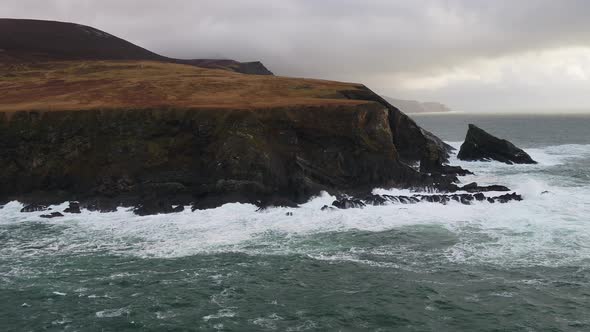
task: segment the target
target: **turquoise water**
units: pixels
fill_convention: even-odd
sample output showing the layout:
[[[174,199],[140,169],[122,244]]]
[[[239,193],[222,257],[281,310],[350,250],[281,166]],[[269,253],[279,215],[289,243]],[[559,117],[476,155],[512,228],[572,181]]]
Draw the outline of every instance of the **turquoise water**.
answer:
[[[231,204],[212,210],[161,216],[138,217],[124,210],[108,214],[85,212],[79,216],[50,221],[41,219],[35,214],[21,214],[19,202],[8,203],[0,213],[0,331],[416,331],[590,331],[590,153],[590,116],[500,116],[448,114],[416,116],[418,122],[457,147],[465,135],[466,123],[474,123],[525,148],[541,164],[512,166],[495,163],[468,163],[453,161],[477,173],[462,180],[504,184],[523,194],[526,200],[502,205],[479,203],[471,206],[422,203],[409,206],[396,205],[332,212],[320,212],[320,207],[334,199],[324,194],[298,209],[276,208],[259,214],[252,205]]]

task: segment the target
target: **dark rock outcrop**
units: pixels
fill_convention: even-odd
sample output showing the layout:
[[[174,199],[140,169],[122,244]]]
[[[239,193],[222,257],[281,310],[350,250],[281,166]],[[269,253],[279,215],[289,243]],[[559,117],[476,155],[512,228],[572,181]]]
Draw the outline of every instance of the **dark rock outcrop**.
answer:
[[[437,174],[456,176],[460,176],[473,175],[474,173],[459,166],[443,165],[437,165],[435,164],[430,167],[426,169],[432,173]]]
[[[64,210],[65,213],[78,214],[82,213],[81,212],[80,205],[78,202],[70,202],[69,205],[69,207]]]
[[[137,215],[142,216],[159,214],[163,214],[178,213],[184,211],[184,205],[179,205],[175,207],[167,201],[163,200],[155,199],[146,199],[137,206],[133,211]]]
[[[251,62],[239,62],[237,66],[236,66],[234,70],[240,73],[254,75],[274,75],[270,70],[266,68],[262,62],[258,61],[255,61]]]
[[[360,208],[364,207],[367,205],[361,201],[362,200],[351,198],[343,198],[339,200],[336,200],[331,204],[337,208],[341,209]]]
[[[118,207],[123,206],[132,206],[133,204],[116,199],[112,198],[100,197],[91,196],[83,201],[82,206],[86,209],[92,212],[99,212],[103,213],[116,212]]]
[[[58,212],[53,212],[49,214],[45,214],[40,216],[41,218],[50,219],[61,217],[65,217],[64,216],[62,213]]]
[[[471,193],[478,192],[503,191],[510,191],[510,189],[504,186],[499,185],[481,186],[474,182],[469,184],[465,185],[458,190],[461,190],[466,191]]]
[[[31,213],[29,212],[33,212],[46,211],[50,209],[45,205],[41,204],[37,204],[33,203],[34,204],[29,204],[23,207],[20,211],[21,213],[24,212]]]
[[[512,194],[507,194],[491,198],[493,200],[496,202],[502,203],[506,203],[512,201],[521,201],[523,200],[522,196],[515,193],[510,193]]]
[[[536,162],[524,151],[508,141],[491,135],[473,124],[469,124],[469,128],[466,137],[465,141],[462,145],[458,154],[458,159],[469,161],[483,161],[494,160],[509,164],[536,164]]]
[[[335,208],[340,209],[362,208],[369,205],[378,206],[392,204],[414,204],[424,202],[447,204],[452,201],[466,205],[470,205],[477,201],[481,202],[486,201],[490,203],[507,203],[511,201],[522,201],[522,196],[515,193],[492,197],[487,197],[482,193],[474,194],[418,194],[411,196],[374,195],[372,194],[361,199],[350,197],[342,197],[333,202],[332,207],[326,206],[322,207],[322,211],[330,210]]]

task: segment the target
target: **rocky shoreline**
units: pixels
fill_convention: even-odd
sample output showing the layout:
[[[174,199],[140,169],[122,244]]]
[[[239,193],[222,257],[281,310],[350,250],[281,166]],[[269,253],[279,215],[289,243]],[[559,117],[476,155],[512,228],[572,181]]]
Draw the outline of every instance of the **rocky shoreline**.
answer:
[[[0,62],[0,74],[8,79],[0,82],[0,204],[16,200],[27,205],[23,212],[39,212],[54,204],[73,202],[68,211],[53,211],[43,217],[51,218],[85,209],[104,212],[114,211],[119,207],[130,207],[139,215],[177,212],[189,205],[193,210],[214,208],[232,202],[256,204],[261,209],[272,206],[295,207],[324,192],[341,197],[367,197],[374,188],[400,188],[442,193],[438,198],[414,197],[419,200],[477,200],[480,193],[500,188],[462,187],[468,194],[456,197],[458,178],[472,172],[447,164],[452,148],[374,92],[361,84],[273,76],[261,63],[252,63],[241,69],[232,61],[197,60],[181,62],[160,56],[93,28],[65,23],[28,20],[0,20],[7,30],[0,34],[0,46],[12,60]],[[523,155],[504,141],[479,133],[468,137],[488,140],[487,151],[475,150],[485,158],[501,155],[502,150]],[[24,44],[13,43],[11,37],[20,33],[30,42]],[[68,44],[64,38],[79,41]],[[463,148],[459,156],[467,155]]]
[[[296,207],[324,191],[343,198],[334,202],[333,207],[344,208],[399,203],[435,202],[444,204],[454,200],[467,205],[474,201],[505,202],[523,199],[517,193],[488,197],[483,192],[511,190],[501,185],[482,187],[474,183],[458,187],[458,176],[473,174],[468,170],[447,164],[452,148],[430,133],[421,128],[410,118],[365,87],[341,93],[341,98],[363,102],[347,105],[306,105],[252,109],[206,109],[200,108],[172,109],[0,112],[0,203],[17,200],[27,205],[22,212],[46,211],[48,205],[70,201],[75,202],[65,213],[75,213],[83,209],[111,213],[119,207],[131,208],[139,215],[181,212],[185,206],[191,206],[193,210],[215,208],[227,203],[251,203],[262,209],[273,206]],[[436,191],[438,195],[415,195],[408,197],[380,197],[369,193],[375,187],[413,189],[417,191]],[[42,215],[46,218],[62,217],[61,211]],[[465,146],[473,135],[468,134]]]

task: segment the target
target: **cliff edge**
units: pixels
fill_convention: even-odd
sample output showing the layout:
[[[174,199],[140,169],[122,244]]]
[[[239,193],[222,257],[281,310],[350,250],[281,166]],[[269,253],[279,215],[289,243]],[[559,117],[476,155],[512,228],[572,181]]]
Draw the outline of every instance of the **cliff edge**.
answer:
[[[70,200],[101,205],[95,201],[118,205],[136,205],[146,199],[165,200],[175,204],[193,203],[196,207],[213,207],[228,202],[292,205],[303,202],[323,190],[331,192],[351,192],[368,191],[375,187],[446,186],[455,179],[435,177],[411,167],[427,157],[442,162],[447,158],[447,147],[404,114],[362,85],[318,80],[297,79],[272,76],[255,76],[184,65],[147,61],[64,61],[0,67],[0,160],[0,200],[49,203]]]

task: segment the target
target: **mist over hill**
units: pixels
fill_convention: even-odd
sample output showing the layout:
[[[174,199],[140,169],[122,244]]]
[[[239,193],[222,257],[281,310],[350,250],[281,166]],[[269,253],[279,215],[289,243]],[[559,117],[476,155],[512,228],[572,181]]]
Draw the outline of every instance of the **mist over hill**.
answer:
[[[434,113],[451,112],[452,110],[447,106],[441,103],[437,102],[423,102],[412,100],[406,100],[393,98],[385,96],[384,97],[387,101],[398,108],[407,113]]]

